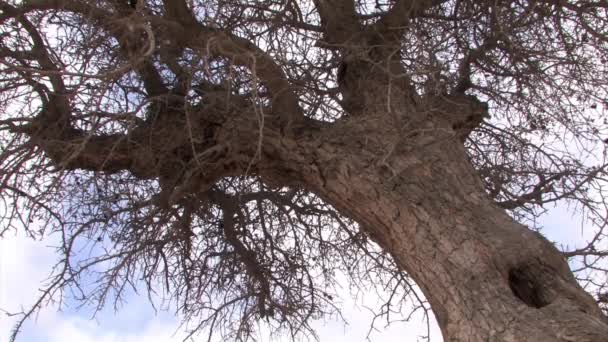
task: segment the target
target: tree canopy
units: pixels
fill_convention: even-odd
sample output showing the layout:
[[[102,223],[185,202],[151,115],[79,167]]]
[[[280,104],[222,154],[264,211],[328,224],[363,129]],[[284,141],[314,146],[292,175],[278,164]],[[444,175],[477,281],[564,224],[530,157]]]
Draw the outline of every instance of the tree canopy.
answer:
[[[491,203],[536,231],[536,219],[555,203],[565,203],[596,232],[585,246],[559,246],[581,286],[590,293],[605,314],[608,310],[606,226],[608,222],[607,190],[608,98],[608,4],[601,0],[470,1],[466,0],[162,0],[28,0],[0,2],[0,236],[15,230],[39,239],[55,234],[61,237],[56,268],[42,295],[17,326],[54,298],[68,296],[100,308],[117,303],[129,288],[142,288],[172,301],[197,334],[207,328],[237,341],[255,337],[255,322],[263,320],[273,329],[293,337],[311,335],[310,321],[339,309],[333,302],[336,279],[345,274],[354,286],[378,285],[390,293],[390,302],[378,309],[380,316],[412,306],[426,311],[430,307],[402,265],[394,260],[393,240],[378,233],[373,220],[362,222],[349,204],[323,190],[333,174],[350,175],[370,169],[363,165],[358,170],[334,155],[363,152],[388,186],[410,166],[407,155],[443,140],[462,147]],[[521,299],[528,304],[542,306],[544,298]],[[529,296],[519,287],[512,289],[519,298]],[[511,272],[509,282],[517,282],[519,273]]]

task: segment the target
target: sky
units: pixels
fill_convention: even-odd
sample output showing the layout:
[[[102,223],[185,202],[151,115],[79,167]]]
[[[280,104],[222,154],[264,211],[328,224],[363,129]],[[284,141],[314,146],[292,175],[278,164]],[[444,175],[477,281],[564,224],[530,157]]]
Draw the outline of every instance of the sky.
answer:
[[[116,312],[110,308],[104,310],[94,318],[91,317],[91,308],[76,309],[65,305],[59,311],[57,306],[44,308],[34,319],[27,322],[17,340],[23,342],[47,341],[52,342],[90,342],[94,341],[111,342],[139,342],[143,339],[148,342],[181,341],[185,335],[184,330],[179,328],[179,321],[171,311],[154,311],[146,296],[131,294],[122,308]],[[37,241],[14,234],[8,234],[0,240],[0,309],[11,312],[17,312],[31,304],[38,294],[38,290],[50,271],[57,257],[52,247],[53,240]],[[344,342],[349,341],[365,341],[373,316],[364,306],[372,306],[380,301],[372,294],[365,294],[366,303],[356,302],[345,292],[345,296],[341,298],[347,323],[337,319],[328,318],[324,321],[315,321],[314,326],[320,341]],[[374,331],[370,336],[372,341],[424,341],[420,336],[426,332],[426,328],[422,323],[421,317],[417,316],[409,322],[398,322],[385,329],[383,323],[378,324],[379,331]],[[7,316],[5,312],[0,312],[0,342],[7,341],[17,318]],[[434,341],[441,341],[438,327],[434,324],[434,329],[431,334]],[[206,340],[202,335],[194,340]]]
[[[180,320],[170,311],[155,311],[149,303],[147,297],[132,294],[127,298],[127,302],[118,312],[109,307],[92,319],[90,307],[79,310],[68,305],[47,307],[41,310],[35,318],[28,321],[18,339],[19,342],[36,342],[40,341],[57,342],[158,342],[181,341],[185,335],[183,330],[179,326]],[[41,286],[58,257],[52,248],[53,240],[35,241],[20,234],[9,233],[0,238],[0,342],[7,342],[17,317],[9,317],[5,312],[17,312],[28,307],[37,297]],[[347,293],[338,300],[343,302],[343,315],[347,323],[337,319],[328,318],[324,321],[316,321],[314,325],[320,341],[338,342],[365,341],[373,316],[365,307],[378,303],[379,299],[373,294],[365,294],[365,303],[353,299]],[[582,229],[580,218],[570,213],[565,206],[552,208],[539,222],[544,228],[543,233],[552,240],[571,247],[582,246],[592,235],[593,231],[589,228]],[[379,323],[379,330],[374,332],[370,336],[371,341],[389,342],[424,341],[420,337],[426,330],[419,315],[408,322],[397,322],[384,329]],[[431,341],[442,341],[438,327],[432,321]],[[195,340],[206,340],[203,335]]]
[[[78,310],[66,304],[59,310],[57,306],[44,308],[33,320],[28,321],[18,339],[21,342],[47,341],[52,342],[139,342],[144,340],[148,342],[182,341],[185,331],[179,327],[179,321],[172,311],[154,311],[146,297],[132,294],[127,299],[127,303],[117,312],[110,308],[104,310],[94,318],[91,317],[91,307]],[[27,307],[36,297],[41,284],[48,275],[57,256],[52,248],[53,240],[35,241],[18,234],[8,233],[0,241],[0,308],[13,313]],[[342,342],[351,341],[365,341],[373,316],[364,306],[377,304],[379,299],[372,294],[365,294],[366,303],[356,302],[346,293],[340,300],[343,302],[343,313],[348,323],[335,319],[329,318],[324,321],[316,321],[314,325],[320,341]],[[558,243],[581,246],[592,234],[591,229],[581,229],[581,219],[569,213],[566,207],[558,207],[552,209],[540,219],[540,225],[545,227],[544,233]],[[392,342],[401,341],[424,341],[420,337],[425,331],[420,315],[409,322],[397,322],[384,329],[382,323],[378,324],[379,329],[370,335],[371,341]],[[0,312],[0,342],[8,341],[16,317],[8,317],[5,312]],[[442,341],[438,327],[433,323],[431,335],[433,341]],[[207,340],[202,335],[194,340]]]

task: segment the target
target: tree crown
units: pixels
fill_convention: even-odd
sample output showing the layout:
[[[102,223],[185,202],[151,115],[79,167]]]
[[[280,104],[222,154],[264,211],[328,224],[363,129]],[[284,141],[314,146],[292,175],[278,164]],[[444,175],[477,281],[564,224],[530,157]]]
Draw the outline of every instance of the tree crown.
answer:
[[[276,330],[287,330],[293,336],[309,333],[310,320],[337,309],[332,301],[337,274],[345,274],[356,284],[382,283],[397,299],[422,301],[412,282],[374,242],[377,238],[315,195],[315,186],[306,183],[306,176],[293,174],[291,157],[281,154],[276,146],[325,139],[340,145],[388,132],[382,156],[400,150],[406,137],[431,131],[447,131],[447,137],[465,145],[472,163],[494,203],[531,225],[549,204],[566,200],[598,229],[589,245],[563,249],[581,279],[605,306],[605,227],[607,222],[605,201],[608,87],[608,6],[602,1],[333,0],[237,1],[133,0],[0,1],[0,106],[0,163],[1,235],[14,228],[37,238],[60,233],[59,261],[51,282],[24,320],[64,289],[71,289],[76,299],[98,303],[98,307],[120,299],[126,289],[137,283],[174,301],[187,320],[197,321],[192,332],[221,326],[226,336],[245,341],[254,334],[254,322],[263,318]],[[95,277],[93,286],[81,286],[83,277]],[[83,259],[81,248],[91,251]]]

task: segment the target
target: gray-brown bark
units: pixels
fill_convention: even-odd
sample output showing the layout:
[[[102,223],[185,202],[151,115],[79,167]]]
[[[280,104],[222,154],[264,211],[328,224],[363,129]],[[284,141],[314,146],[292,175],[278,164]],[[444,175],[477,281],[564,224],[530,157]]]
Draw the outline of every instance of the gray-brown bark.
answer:
[[[9,133],[24,136],[60,170],[114,173],[126,171],[140,179],[158,179],[162,191],[149,200],[162,209],[170,208],[189,196],[217,202],[231,216],[237,211],[230,198],[213,192],[213,185],[224,177],[253,175],[276,187],[296,186],[312,192],[361,225],[364,232],[397,261],[397,265],[413,277],[430,302],[446,341],[608,341],[608,323],[595,302],[575,281],[562,254],[544,238],[511,219],[487,194],[480,176],[469,160],[463,142],[488,114],[488,107],[475,96],[463,95],[470,87],[470,62],[482,56],[482,50],[472,51],[463,60],[459,79],[452,92],[418,92],[401,61],[400,40],[411,20],[442,1],[398,1],[384,17],[364,28],[351,1],[320,1],[316,3],[323,33],[320,45],[339,50],[342,58],[338,82],[345,114],[335,122],[320,122],[304,116],[300,101],[281,66],[259,47],[237,35],[201,25],[183,1],[163,1],[164,15],[150,15],[138,25],[150,25],[157,40],[167,45],[159,57],[181,82],[170,90],[165,83],[151,60],[138,61],[134,66],[152,103],[147,117],[120,133],[102,133],[77,127],[64,82],[34,27],[9,4],[1,8],[30,29],[37,61],[48,74],[54,91],[38,90],[42,103],[41,110],[24,124],[6,123]],[[207,53],[209,58],[223,58],[254,73],[269,94],[265,102],[215,85],[197,84],[203,100],[196,104],[188,104],[178,58],[185,48]],[[93,5],[68,0],[50,4],[32,0],[19,11],[46,10],[58,4],[64,9],[87,16],[120,40],[120,34],[132,35],[120,47],[124,55],[146,47],[139,33],[123,22],[109,26],[108,13]],[[241,241],[232,216],[224,221],[223,233],[257,283],[263,284],[259,316],[269,315],[265,306],[271,291],[264,272],[252,253]],[[498,39],[491,37],[485,47],[494,47]]]
[[[328,171],[319,193],[330,202],[363,224],[385,250],[395,257],[399,265],[414,277],[431,303],[446,341],[608,341],[608,325],[592,299],[583,291],[573,278],[563,257],[551,244],[538,234],[515,222],[500,209],[491,204],[467,162],[463,149],[447,141],[391,159],[386,166],[378,165],[377,159],[358,155],[348,148],[349,160],[338,161],[340,168]],[[393,171],[385,170],[390,165]]]
[[[298,142],[299,147],[284,150],[289,178],[295,177],[342,212],[361,223],[378,244],[395,258],[399,266],[412,275],[430,301],[446,341],[608,341],[608,324],[594,301],[575,281],[562,254],[541,235],[514,221],[488,198],[455,133],[430,130],[408,139],[393,131],[393,126],[378,126],[379,120],[362,120],[346,127],[329,129],[307,143]],[[390,146],[391,137],[396,137],[395,146]],[[281,155],[278,151],[271,150],[272,156]],[[268,177],[274,180],[274,170]]]

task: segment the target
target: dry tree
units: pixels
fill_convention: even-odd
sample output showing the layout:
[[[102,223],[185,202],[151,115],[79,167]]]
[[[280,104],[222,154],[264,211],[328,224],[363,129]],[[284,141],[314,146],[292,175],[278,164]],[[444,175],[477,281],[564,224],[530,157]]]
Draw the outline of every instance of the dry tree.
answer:
[[[431,308],[447,341],[608,341],[606,270],[606,159],[608,79],[608,7],[604,1],[332,0],[188,0],[26,0],[0,2],[0,236],[15,230],[39,239],[60,236],[59,259],[50,282],[34,306],[25,311],[11,338],[15,339],[23,322],[52,300],[68,296],[99,308],[120,301],[129,288],[143,288],[172,302],[190,325],[189,336],[207,330],[238,341],[255,337],[257,321],[265,321],[272,330],[291,338],[314,335],[309,322],[340,309],[333,302],[338,275],[345,275],[354,286],[379,286],[391,296],[378,315]],[[556,247],[535,230],[535,219],[554,203],[568,203],[592,225],[595,235],[586,246]]]

